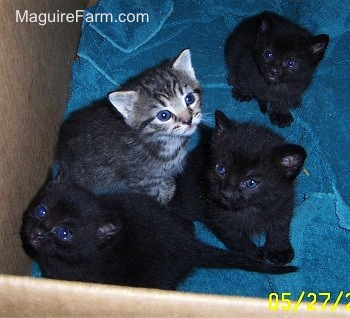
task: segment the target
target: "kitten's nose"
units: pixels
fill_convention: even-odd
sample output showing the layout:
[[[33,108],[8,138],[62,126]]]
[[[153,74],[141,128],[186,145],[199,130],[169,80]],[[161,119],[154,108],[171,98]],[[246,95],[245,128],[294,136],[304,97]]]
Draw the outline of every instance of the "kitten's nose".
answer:
[[[228,190],[224,190],[226,189],[222,190],[221,191],[221,195],[224,200],[229,200],[232,196],[232,191]]]
[[[226,186],[223,190],[222,188],[220,192],[223,199],[224,200],[231,203],[239,199],[239,194],[235,188],[236,187],[230,186]]]
[[[39,248],[42,242],[42,240],[44,237],[44,232],[39,229],[35,229],[30,235],[30,238],[29,238],[31,246],[35,248]]]
[[[278,74],[278,70],[275,68],[271,68],[270,71],[270,76],[276,76]]]
[[[187,121],[183,121],[184,124],[191,125],[192,123],[192,117],[190,117]]]
[[[44,233],[43,231],[39,229],[36,229],[31,233],[30,238],[31,242],[36,245],[37,244],[38,244],[40,240],[44,238]]]

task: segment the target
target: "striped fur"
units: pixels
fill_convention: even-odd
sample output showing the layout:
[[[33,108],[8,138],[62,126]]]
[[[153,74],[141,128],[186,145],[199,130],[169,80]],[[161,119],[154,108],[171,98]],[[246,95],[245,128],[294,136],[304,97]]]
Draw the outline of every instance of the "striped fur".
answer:
[[[109,95],[109,101],[101,101],[92,106],[73,113],[62,127],[57,152],[57,161],[64,161],[68,167],[70,176],[80,185],[95,193],[121,191],[127,191],[143,193],[153,196],[160,202],[165,204],[172,198],[175,191],[174,177],[181,172],[184,160],[187,154],[185,147],[190,137],[195,131],[201,119],[201,90],[191,64],[190,50],[185,50],[172,62],[168,61],[154,68],[147,70],[124,84],[121,89]],[[166,120],[159,119],[159,113],[171,116]]]

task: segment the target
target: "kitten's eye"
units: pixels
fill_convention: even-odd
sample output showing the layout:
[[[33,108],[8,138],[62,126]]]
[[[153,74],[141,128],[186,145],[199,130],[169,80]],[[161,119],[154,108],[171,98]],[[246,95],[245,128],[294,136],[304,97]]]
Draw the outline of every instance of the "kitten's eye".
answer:
[[[40,217],[40,219],[45,217],[47,210],[45,206],[41,204],[42,205],[37,206],[35,210],[35,214],[39,219]]]
[[[195,97],[193,93],[190,93],[186,95],[185,100],[186,105],[188,106],[194,103],[195,99]]]
[[[57,235],[60,240],[68,240],[71,236],[70,230],[66,227],[61,227],[57,229],[56,232]]]
[[[216,164],[215,169],[216,173],[220,176],[222,177],[226,174],[226,170],[225,167],[220,164]]]
[[[265,50],[263,54],[265,58],[265,59],[270,60],[272,59],[273,55],[273,53],[269,50]]]
[[[290,59],[284,62],[286,63],[284,63],[288,68],[292,68],[298,63],[292,59]]]
[[[257,181],[249,179],[248,181],[247,179],[244,183],[247,188],[255,188],[257,187],[259,183]]]
[[[163,110],[159,112],[156,116],[160,121],[167,121],[172,117],[172,113],[171,112],[166,110]]]

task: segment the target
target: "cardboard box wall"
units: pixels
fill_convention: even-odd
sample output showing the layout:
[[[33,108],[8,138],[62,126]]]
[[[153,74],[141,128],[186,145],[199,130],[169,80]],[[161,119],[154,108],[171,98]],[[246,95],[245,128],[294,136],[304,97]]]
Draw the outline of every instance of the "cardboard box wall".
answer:
[[[43,182],[51,163],[58,130],[69,94],[70,70],[79,38],[81,21],[74,23],[49,23],[43,27],[35,23],[16,23],[16,10],[32,12],[74,12],[87,4],[82,0],[0,0],[0,123],[0,300],[0,317],[47,316],[107,316],[124,317],[129,316],[162,317],[166,316],[179,317],[199,316],[218,317],[277,317],[296,316],[293,312],[278,311],[273,312],[268,309],[268,300],[262,299],[201,295],[164,291],[38,279],[29,278],[31,261],[22,250],[19,235],[22,213]],[[330,311],[308,312],[304,305],[298,309],[298,316],[328,316]],[[337,317],[345,314],[345,310],[338,310],[331,315]]]

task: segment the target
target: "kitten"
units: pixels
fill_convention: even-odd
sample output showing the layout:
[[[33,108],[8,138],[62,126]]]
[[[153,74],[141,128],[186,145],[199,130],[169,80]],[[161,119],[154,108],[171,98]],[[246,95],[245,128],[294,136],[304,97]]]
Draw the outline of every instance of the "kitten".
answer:
[[[235,86],[232,90],[233,97],[240,102],[249,101],[254,98],[259,102],[260,110],[264,113],[268,112],[271,122],[279,127],[289,127],[294,120],[289,109],[301,107],[302,94],[310,84],[314,72],[318,64],[322,60],[329,41],[329,36],[325,34],[313,36],[305,29],[272,12],[264,12],[249,18],[240,23],[227,40],[225,47],[225,56],[229,72],[228,81],[230,85]]]
[[[216,111],[216,124],[211,145],[205,142],[191,153],[183,175],[179,176],[176,195],[170,206],[178,211],[185,219],[203,221],[230,250],[245,252],[255,257],[264,256],[271,262],[282,265],[290,262],[295,255],[289,239],[290,225],[294,207],[294,187],[293,182],[299,173],[306,158],[306,152],[301,146],[287,143],[278,135],[266,128],[250,123],[241,124],[229,119],[220,111]],[[253,236],[266,233],[266,244],[259,249],[252,241]]]
[[[165,289],[174,289],[191,271],[194,267],[237,268],[253,271],[279,274],[297,271],[295,266],[276,266],[260,260],[255,260],[245,255],[209,246],[196,240],[193,231],[193,224],[178,217],[149,196],[137,194],[120,194],[116,196],[106,195],[98,197],[91,193],[74,185],[66,178],[60,176],[44,185],[23,215],[23,223],[21,229],[21,237],[24,250],[38,262],[44,277],[58,279]]]
[[[183,162],[187,153],[185,147],[190,137],[194,133],[201,118],[201,89],[192,67],[190,51],[185,49],[173,62],[167,61],[160,65],[146,71],[125,83],[118,91],[109,94],[109,101],[105,100],[98,101],[93,106],[74,112],[63,125],[60,133],[56,156],[58,163],[65,162],[68,167],[70,177],[78,184],[95,193],[108,193],[128,191],[142,193],[152,196],[162,203],[167,203],[173,196],[175,189],[174,176],[182,171]]]

